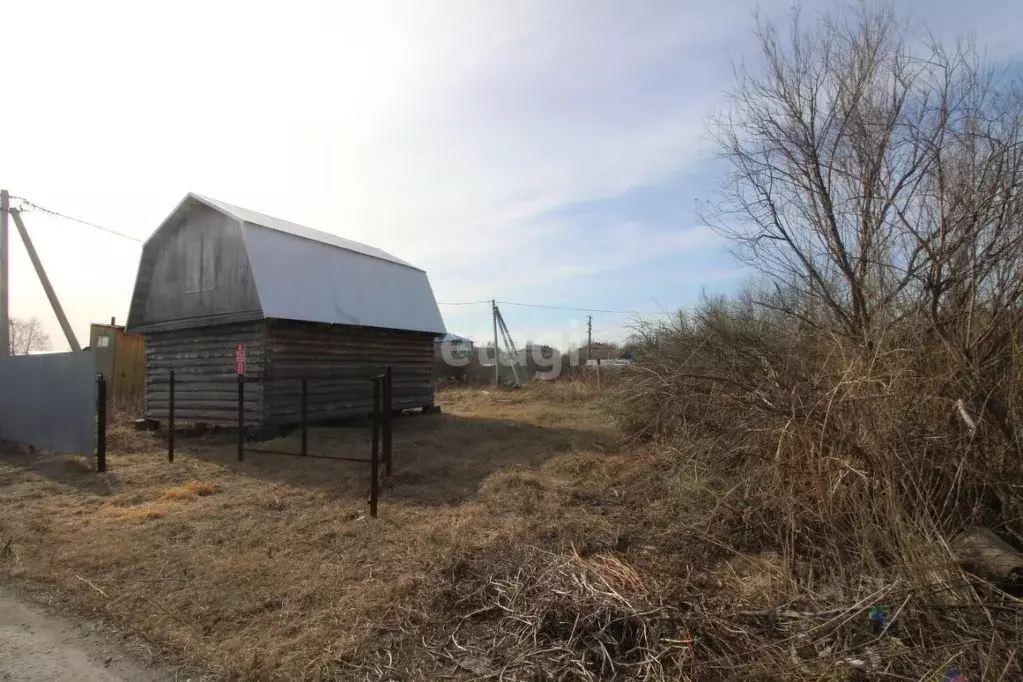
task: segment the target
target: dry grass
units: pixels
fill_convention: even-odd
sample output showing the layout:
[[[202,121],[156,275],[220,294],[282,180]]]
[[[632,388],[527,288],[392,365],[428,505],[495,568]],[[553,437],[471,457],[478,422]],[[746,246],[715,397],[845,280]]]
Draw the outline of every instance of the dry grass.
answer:
[[[961,572],[938,537],[922,543],[919,528],[901,534],[900,556],[916,556],[910,568],[850,572],[840,580],[826,570],[833,557],[807,555],[815,542],[797,538],[779,548],[778,490],[756,490],[722,470],[728,442],[712,432],[624,447],[605,408],[615,392],[598,395],[585,382],[540,383],[518,391],[458,389],[441,393],[444,415],[395,420],[396,473],[385,481],[379,519],[368,519],[366,466],[254,455],[236,464],[233,435],[180,440],[175,464],[167,464],[160,436],[130,432],[115,435],[138,449],[111,453],[107,475],[90,473],[77,458],[11,453],[0,462],[0,575],[63,600],[68,609],[106,619],[152,643],[165,656],[200,666],[211,679],[280,680],[831,680],[940,679],[955,665],[973,671],[968,680],[1016,682],[1018,657],[1009,642],[1022,612],[1004,595]],[[312,430],[311,451],[364,455],[369,445],[365,427]],[[887,629],[872,629],[869,614],[875,605],[888,611]],[[876,510],[887,524],[912,521],[893,508]],[[295,435],[264,445],[297,449]]]
[[[188,481],[183,486],[171,488],[164,492],[163,498],[170,500],[189,500],[214,494],[218,492],[218,488],[215,484],[203,483],[196,481]]]
[[[971,562],[961,546],[964,532],[979,525],[992,529],[976,537],[1020,539],[1020,462],[1016,448],[988,423],[970,432],[954,409],[957,380],[938,348],[908,334],[868,348],[837,334],[815,331],[738,303],[710,301],[693,318],[659,328],[630,378],[618,390],[617,411],[625,432],[663,448],[675,447],[679,466],[687,462],[714,473],[712,503],[678,532],[701,557],[691,584],[702,597],[689,622],[704,644],[693,652],[699,674],[737,679],[847,679],[857,670],[866,679],[942,679],[946,668],[959,667],[969,680],[1020,680],[1023,676],[1018,644],[1023,557],[1004,539],[1000,550],[982,541],[988,559],[995,555],[1003,570],[992,570],[992,561]],[[1006,387],[1017,394],[1016,365],[1005,362]],[[870,624],[869,613],[888,613],[876,631]],[[981,572],[969,563],[987,564]]]
[[[411,417],[395,420],[395,474],[385,481],[378,520],[367,519],[368,470],[364,465],[253,455],[237,464],[231,434],[178,440],[176,461],[167,464],[162,434],[137,433],[124,424],[111,433],[107,474],[91,473],[78,458],[11,451],[1,461],[0,573],[28,589],[54,590],[66,606],[84,614],[102,616],[149,639],[178,659],[205,667],[213,677],[263,680],[376,678],[385,668],[408,679],[451,673],[473,676],[441,653],[450,642],[433,640],[446,629],[433,620],[458,621],[449,599],[453,574],[472,559],[526,546],[587,556],[643,544],[632,521],[648,490],[641,481],[650,469],[650,457],[618,453],[615,428],[597,400],[573,387],[546,386],[519,391],[455,390],[442,393],[443,415]],[[311,429],[309,440],[312,452],[364,456],[370,447],[366,428]],[[297,433],[262,445],[297,449]]]

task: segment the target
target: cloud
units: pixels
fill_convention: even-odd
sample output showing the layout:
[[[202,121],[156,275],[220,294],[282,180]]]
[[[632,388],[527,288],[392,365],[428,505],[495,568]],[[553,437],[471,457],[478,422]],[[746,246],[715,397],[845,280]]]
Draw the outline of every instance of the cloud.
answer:
[[[0,161],[0,183],[51,207],[145,238],[187,191],[195,191],[379,246],[428,269],[439,299],[542,296],[583,305],[620,297],[622,306],[655,299],[670,307],[688,299],[700,285],[736,268],[712,234],[695,224],[691,203],[711,185],[719,170],[705,161],[704,115],[720,102],[730,58],[749,54],[749,8],[744,2],[707,5],[664,0],[623,3],[611,0],[323,2],[303,0],[287,3],[183,0],[172,7],[112,0],[84,4],[67,1],[12,4],[4,19],[19,28],[0,41],[0,60],[20,65],[10,89],[16,95],[0,115],[8,134]],[[77,329],[125,311],[137,260],[136,247],[76,226],[32,215],[37,245]],[[973,28],[982,42],[990,36],[1000,57],[1016,52],[1010,29],[1023,11],[1003,3],[909,2],[944,36]],[[15,256],[15,312],[51,318],[22,256]],[[761,11],[784,21],[792,2],[760,0]],[[807,17],[826,4],[810,0]]]

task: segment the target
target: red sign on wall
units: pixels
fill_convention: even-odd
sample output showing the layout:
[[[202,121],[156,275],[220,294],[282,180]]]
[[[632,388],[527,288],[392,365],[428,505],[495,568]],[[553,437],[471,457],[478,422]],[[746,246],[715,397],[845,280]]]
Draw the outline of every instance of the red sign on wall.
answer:
[[[236,360],[236,374],[240,376],[246,374],[246,345],[243,343],[236,344],[235,362]]]

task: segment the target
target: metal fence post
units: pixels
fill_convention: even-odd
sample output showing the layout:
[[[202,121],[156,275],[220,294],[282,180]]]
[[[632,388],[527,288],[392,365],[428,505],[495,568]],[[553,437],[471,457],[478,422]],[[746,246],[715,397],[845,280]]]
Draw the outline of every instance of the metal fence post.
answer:
[[[105,377],[101,374],[97,374],[97,443],[96,447],[97,467],[97,472],[101,473],[106,471],[106,452],[107,418],[107,386]]]
[[[384,378],[383,399],[382,411],[383,427],[383,455],[386,475],[390,476],[392,473],[392,435],[391,424],[393,399],[392,376],[392,368],[389,364],[385,370]]]
[[[301,455],[308,455],[307,441],[308,439],[307,421],[308,423],[308,392],[307,379],[302,377],[301,382]]]
[[[370,510],[371,517],[375,518],[377,514],[379,477],[379,443],[381,388],[381,376],[372,377],[373,385],[373,408],[371,420],[372,424],[371,467]]]
[[[238,432],[237,455],[237,461],[242,462],[244,458],[244,444],[245,434],[244,411],[245,387],[244,383],[245,379],[244,375],[240,374],[237,377],[238,407]]]
[[[175,370],[171,369],[169,373],[169,393],[168,416],[168,462],[173,463],[174,459],[175,417]]]

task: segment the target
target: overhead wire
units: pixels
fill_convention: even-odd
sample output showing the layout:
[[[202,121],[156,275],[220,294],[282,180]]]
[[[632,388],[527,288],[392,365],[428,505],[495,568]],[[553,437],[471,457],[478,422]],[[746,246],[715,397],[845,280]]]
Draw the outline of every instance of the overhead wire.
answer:
[[[630,315],[672,315],[673,313],[665,311],[616,310],[608,309],[601,309],[528,303],[497,300],[497,304],[507,305],[521,307],[582,312]],[[455,302],[438,302],[438,305],[447,306],[482,305],[484,304],[489,305],[493,302],[490,300],[483,300],[479,301]]]
[[[22,197],[12,195],[11,199],[20,202],[19,211],[27,209],[36,211],[83,225],[138,243],[143,244],[145,240],[104,226],[50,209]],[[661,311],[648,311],[600,309],[505,301],[495,301],[500,304],[519,307],[580,312],[631,315],[671,315],[672,313]],[[439,302],[438,305],[449,306],[459,306],[492,304],[490,300],[450,302]]]
[[[602,337],[606,340],[617,340],[626,338],[634,334],[633,330],[610,329],[595,329],[592,333],[594,338]]]
[[[614,310],[608,309],[581,308],[566,306],[557,306],[541,304],[524,303],[505,301],[496,301],[500,304],[524,307],[559,310],[597,313],[616,314],[653,315],[670,315],[674,313],[663,311]]]
[[[42,206],[22,197],[11,196],[11,199],[20,202],[21,206],[17,209],[23,211],[27,209],[36,211],[84,225],[113,235],[139,243],[144,243],[145,240],[81,219],[52,210]]]

